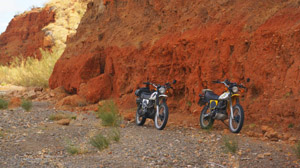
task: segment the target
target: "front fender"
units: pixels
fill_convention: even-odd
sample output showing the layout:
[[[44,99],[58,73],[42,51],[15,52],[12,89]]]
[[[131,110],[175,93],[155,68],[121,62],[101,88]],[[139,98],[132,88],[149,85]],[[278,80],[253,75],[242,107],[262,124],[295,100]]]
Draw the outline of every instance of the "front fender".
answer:
[[[239,97],[242,95],[238,94],[234,94],[231,96],[231,100],[233,105],[237,103],[239,103]]]
[[[168,96],[164,94],[160,94],[159,97],[168,97]]]

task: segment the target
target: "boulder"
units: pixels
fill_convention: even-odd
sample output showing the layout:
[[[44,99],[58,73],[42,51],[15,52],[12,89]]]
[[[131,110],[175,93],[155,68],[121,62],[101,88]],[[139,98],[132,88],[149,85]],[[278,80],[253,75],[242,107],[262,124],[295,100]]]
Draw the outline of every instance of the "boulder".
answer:
[[[68,96],[64,98],[57,103],[56,102],[56,107],[68,106],[75,107],[79,106],[83,106],[87,104],[85,99],[82,97],[78,95],[70,95],[72,96]]]

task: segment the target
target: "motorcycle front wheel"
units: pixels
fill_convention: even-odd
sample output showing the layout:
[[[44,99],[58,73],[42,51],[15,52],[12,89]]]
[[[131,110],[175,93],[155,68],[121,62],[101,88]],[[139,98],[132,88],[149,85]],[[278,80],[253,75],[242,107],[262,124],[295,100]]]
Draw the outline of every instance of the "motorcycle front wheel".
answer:
[[[231,115],[229,119],[229,123],[230,131],[233,133],[239,133],[243,126],[244,118],[244,111],[241,105],[240,104],[236,104],[233,108],[233,118]]]
[[[200,125],[202,129],[208,129],[212,128],[214,121],[214,119],[210,116],[209,115],[209,109],[208,111],[209,106],[208,105],[204,107],[201,112],[200,119],[199,118],[200,122]]]
[[[158,115],[156,111],[155,113],[154,122],[155,123],[155,127],[159,130],[163,130],[165,127],[167,123],[168,119],[169,111],[168,113],[168,108],[166,104],[167,103],[162,103],[161,105],[160,103],[159,109],[159,113]]]
[[[146,117],[139,115],[143,112],[141,112],[142,108],[141,105],[139,105],[136,112],[136,124],[139,126],[145,125],[144,124],[146,120]]]

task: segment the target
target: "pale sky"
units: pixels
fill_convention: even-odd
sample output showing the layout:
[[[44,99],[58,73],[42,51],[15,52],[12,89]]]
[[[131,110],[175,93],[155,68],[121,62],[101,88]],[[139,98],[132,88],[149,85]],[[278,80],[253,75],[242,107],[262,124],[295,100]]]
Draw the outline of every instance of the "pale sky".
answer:
[[[46,3],[44,2],[48,2],[50,0],[0,0],[0,33],[4,32],[9,23],[14,16],[15,15],[18,13],[22,13],[27,10],[31,10],[30,9],[32,6],[41,7]]]

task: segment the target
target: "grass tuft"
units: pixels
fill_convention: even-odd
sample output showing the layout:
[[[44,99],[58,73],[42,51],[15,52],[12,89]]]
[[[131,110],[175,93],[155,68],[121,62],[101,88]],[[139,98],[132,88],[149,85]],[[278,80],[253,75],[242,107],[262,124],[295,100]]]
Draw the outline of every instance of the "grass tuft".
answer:
[[[297,141],[299,142],[295,144],[295,146],[294,150],[296,155],[299,160],[300,158],[300,141]]]
[[[3,138],[4,137],[4,133],[0,130],[0,137]]]
[[[110,135],[110,139],[116,142],[119,142],[120,140],[120,133],[119,129],[114,128],[113,130],[112,128]]]
[[[68,153],[73,155],[78,154],[82,154],[88,152],[84,147],[80,145],[79,147],[79,145],[75,145],[71,140],[67,140],[66,142],[66,146],[65,148]]]
[[[66,149],[68,153],[74,155],[75,154],[79,154],[80,152],[80,147],[74,145],[70,145],[66,147]]]
[[[21,105],[21,106],[24,110],[28,112],[29,111],[31,110],[32,106],[32,101],[30,100],[22,100]]]
[[[8,101],[4,100],[5,99],[0,99],[0,109],[7,109],[8,105]]]
[[[99,106],[98,112],[96,112],[98,116],[102,121],[102,125],[105,126],[119,126],[121,121],[121,116],[119,114],[117,107],[113,101],[111,100],[104,102],[103,106]]]
[[[58,113],[56,114],[52,114],[49,116],[49,120],[55,121],[63,119],[71,119],[76,120],[76,118],[78,117],[67,114],[62,113]]]
[[[108,147],[109,145],[109,141],[105,136],[100,133],[90,139],[90,144],[95,147],[99,150],[101,151],[102,150]]]
[[[237,138],[236,138],[233,136],[224,136],[223,138],[224,148],[226,153],[236,153],[236,152],[238,149],[238,142]]]

